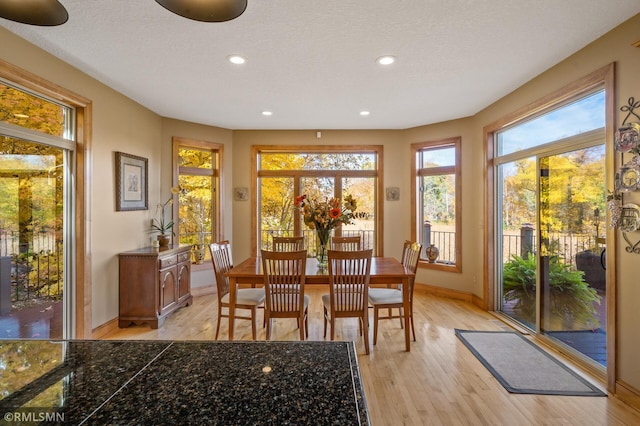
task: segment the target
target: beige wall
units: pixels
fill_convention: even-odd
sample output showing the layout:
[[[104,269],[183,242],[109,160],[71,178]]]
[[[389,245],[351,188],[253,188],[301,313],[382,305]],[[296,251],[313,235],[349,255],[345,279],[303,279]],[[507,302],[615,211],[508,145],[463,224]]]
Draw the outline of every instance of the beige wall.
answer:
[[[371,131],[353,130],[341,130],[321,131],[321,139],[316,138],[316,130],[292,130],[276,131],[242,130],[234,131],[233,146],[233,186],[251,187],[250,176],[251,146],[256,145],[294,145],[298,146],[321,145],[382,145],[384,152],[384,186],[400,186],[401,196],[399,202],[383,202],[383,214],[385,218],[393,218],[392,223],[385,219],[383,239],[385,255],[399,256],[402,245],[402,234],[408,231],[410,217],[402,213],[408,211],[409,203],[406,188],[410,173],[406,160],[410,150],[402,141],[402,131],[390,130]],[[251,223],[251,203],[234,201],[233,206],[234,222],[233,226],[234,246],[234,256],[239,259],[249,256],[251,252],[251,228],[247,225]]]
[[[616,62],[616,107],[622,106],[630,95],[640,99],[640,49],[631,47],[631,43],[640,39],[640,14],[504,98],[470,118],[405,130],[355,131],[322,131],[322,139],[316,139],[316,131],[233,131],[162,118],[3,29],[0,27],[0,58],[93,100],[93,173],[90,217],[93,293],[93,327],[103,324],[118,316],[117,253],[149,244],[150,236],[147,231],[156,203],[165,197],[171,184],[171,136],[187,137],[225,144],[224,217],[224,237],[234,240],[234,255],[238,260],[249,255],[251,237],[250,202],[233,201],[231,188],[239,186],[251,187],[249,167],[251,144],[271,145],[362,144],[384,146],[384,187],[398,186],[402,194],[399,202],[384,202],[384,255],[399,256],[402,240],[411,237],[409,186],[410,143],[462,136],[462,175],[463,245],[462,274],[421,269],[417,277],[419,282],[482,296],[483,252],[483,127],[520,108],[611,62]],[[624,252],[622,239],[618,237],[618,361],[618,378],[640,390],[640,365],[637,361],[640,345],[637,333],[640,323],[640,310],[636,306],[640,298],[640,286],[634,276],[640,256]],[[121,151],[149,158],[149,211],[115,212],[113,151]],[[631,194],[624,201],[640,203],[640,194]],[[617,125],[625,117],[617,116]]]

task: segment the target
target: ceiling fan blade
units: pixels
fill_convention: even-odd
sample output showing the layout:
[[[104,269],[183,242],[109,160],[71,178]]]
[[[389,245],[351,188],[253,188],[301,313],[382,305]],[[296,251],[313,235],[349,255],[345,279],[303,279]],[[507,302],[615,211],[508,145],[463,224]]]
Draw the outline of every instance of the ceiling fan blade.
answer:
[[[244,12],[247,6],[247,0],[156,0],[156,2],[168,10],[174,13],[189,19],[206,22],[225,22],[236,18]]]
[[[0,3],[0,17],[26,24],[42,26],[55,26],[63,24],[68,20],[69,16],[67,11],[63,5],[57,0],[2,0]]]

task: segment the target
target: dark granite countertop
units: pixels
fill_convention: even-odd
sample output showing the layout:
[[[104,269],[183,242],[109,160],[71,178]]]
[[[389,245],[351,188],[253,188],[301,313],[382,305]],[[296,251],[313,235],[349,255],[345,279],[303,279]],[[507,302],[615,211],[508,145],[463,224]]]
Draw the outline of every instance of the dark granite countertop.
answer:
[[[369,425],[369,419],[353,342],[215,342],[193,341],[78,341],[0,340],[0,423],[9,420],[38,420],[29,424],[42,423],[132,425],[173,424],[256,425],[260,424]]]

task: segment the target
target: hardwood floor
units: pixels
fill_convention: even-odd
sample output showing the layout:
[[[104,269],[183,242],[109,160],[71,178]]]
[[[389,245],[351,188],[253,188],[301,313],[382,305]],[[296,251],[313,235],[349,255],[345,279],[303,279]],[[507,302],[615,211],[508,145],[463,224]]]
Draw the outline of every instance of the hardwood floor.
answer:
[[[417,342],[412,342],[411,353],[404,352],[404,334],[397,320],[381,321],[377,345],[366,355],[356,319],[337,320],[336,340],[355,340],[372,425],[635,425],[640,424],[640,413],[614,397],[577,397],[509,394],[490,373],[455,336],[453,328],[487,330],[499,330],[508,328],[491,315],[467,303],[416,292],[414,309]],[[194,297],[194,305],[174,312],[160,329],[152,330],[147,326],[134,326],[109,334],[106,339],[214,340],[216,322],[216,295]],[[311,296],[309,330],[309,340],[323,340],[323,328],[321,295],[329,289],[310,287],[307,293]],[[298,340],[299,334],[294,320],[276,320],[272,333],[272,340]],[[251,330],[249,321],[236,321],[235,339],[251,340]],[[223,319],[220,333],[225,339],[228,334],[227,320]],[[265,330],[258,326],[258,340],[265,340]],[[258,322],[262,322],[262,313],[258,313]],[[603,388],[603,385],[581,372]]]

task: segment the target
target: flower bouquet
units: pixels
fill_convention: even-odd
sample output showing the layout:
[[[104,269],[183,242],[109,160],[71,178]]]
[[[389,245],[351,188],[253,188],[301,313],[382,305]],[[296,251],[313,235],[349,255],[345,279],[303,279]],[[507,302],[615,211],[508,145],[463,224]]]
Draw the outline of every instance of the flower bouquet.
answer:
[[[354,212],[357,208],[356,200],[350,195],[345,196],[342,206],[340,204],[340,200],[336,198],[326,199],[322,202],[315,199],[309,199],[305,194],[295,198],[295,207],[301,212],[304,223],[307,227],[316,231],[316,255],[319,267],[323,268],[327,266],[328,261],[327,252],[331,231],[341,224],[351,224],[354,217]]]

